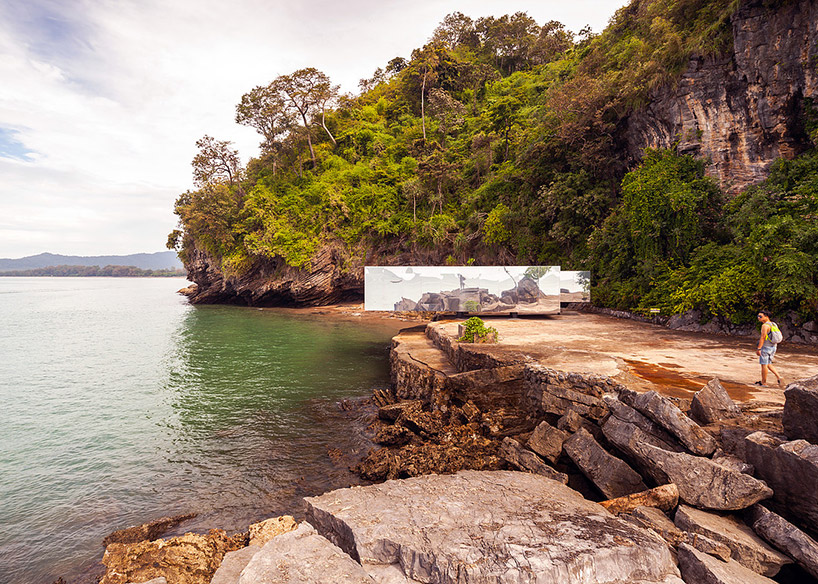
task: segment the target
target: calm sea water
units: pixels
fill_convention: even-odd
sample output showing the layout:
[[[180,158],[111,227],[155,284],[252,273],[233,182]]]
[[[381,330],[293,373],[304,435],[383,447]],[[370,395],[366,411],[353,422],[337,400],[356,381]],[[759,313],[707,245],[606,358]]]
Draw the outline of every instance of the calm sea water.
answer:
[[[51,583],[60,575],[71,581],[101,558],[101,539],[113,530],[172,514],[196,512],[198,517],[177,529],[200,531],[215,527],[239,531],[255,520],[286,512],[298,513],[301,496],[355,483],[346,455],[367,446],[351,415],[338,408],[339,400],[371,394],[371,389],[388,385],[388,344],[396,325],[359,324],[330,317],[292,315],[237,307],[194,307],[174,292],[186,284],[182,279],[53,278],[0,278],[0,583]]]

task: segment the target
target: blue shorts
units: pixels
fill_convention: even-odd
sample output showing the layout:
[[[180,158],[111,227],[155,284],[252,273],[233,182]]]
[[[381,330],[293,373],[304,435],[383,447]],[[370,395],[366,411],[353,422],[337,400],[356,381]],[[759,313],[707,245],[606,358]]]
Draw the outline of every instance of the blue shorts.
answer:
[[[773,357],[776,352],[777,347],[774,345],[770,347],[762,347],[760,352],[759,363],[763,365],[768,365],[772,363]]]

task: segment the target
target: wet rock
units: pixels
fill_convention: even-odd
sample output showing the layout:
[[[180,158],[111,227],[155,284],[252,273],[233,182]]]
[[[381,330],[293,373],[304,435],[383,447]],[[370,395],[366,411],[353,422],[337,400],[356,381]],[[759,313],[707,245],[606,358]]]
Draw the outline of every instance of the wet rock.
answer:
[[[642,480],[641,476],[623,461],[610,454],[584,429],[580,429],[563,444],[564,450],[586,477],[591,480],[604,496],[609,499],[644,491],[647,487]]]
[[[765,576],[772,577],[778,573],[783,565],[791,563],[790,559],[772,548],[756,535],[754,531],[738,518],[732,515],[720,515],[703,511],[680,504],[674,519],[676,526],[683,530],[691,533],[703,535],[730,548],[733,559],[752,571]]]
[[[757,504],[752,511],[752,527],[754,531],[778,549],[785,552],[814,577],[818,578],[818,543],[813,539],[795,526],[778,515]]]
[[[690,415],[697,421],[703,424],[712,424],[727,419],[740,417],[742,412],[729,396],[727,392],[716,377],[715,377],[693,396],[690,409]]]
[[[274,537],[296,529],[298,524],[292,516],[287,515],[268,519],[257,523],[249,525],[249,545],[254,545],[261,546]]]
[[[212,577],[222,561],[225,554],[245,546],[247,538],[245,534],[239,534],[229,537],[222,530],[212,530],[206,535],[194,534],[190,533],[166,540],[144,541],[130,544],[112,543],[107,546],[102,562],[106,567],[106,572],[99,584],[124,584],[128,582],[143,582],[160,576],[175,584],[210,584]]]
[[[649,444],[643,439],[644,433],[633,425],[623,423],[611,416],[603,427],[605,435],[611,443],[637,460],[658,483],[662,484],[671,482],[677,485],[682,500],[697,507],[722,510],[732,510],[743,509],[772,496],[773,492],[765,483],[747,475],[723,467],[706,458],[694,456],[686,453],[665,451]]]
[[[189,513],[180,515],[163,517],[140,525],[131,527],[113,532],[104,538],[102,543],[103,547],[107,547],[110,543],[136,543],[142,541],[158,539],[162,534],[186,520],[196,517],[197,513]]]
[[[533,452],[524,448],[521,444],[512,438],[507,437],[502,440],[499,452],[500,456],[518,469],[535,473],[557,481],[567,485],[568,479],[567,475],[559,472],[549,466],[538,456]]]
[[[600,504],[611,512],[617,514],[631,512],[640,506],[653,507],[667,512],[671,511],[677,507],[679,498],[679,491],[675,484],[668,484],[637,493],[601,502]]]
[[[710,555],[697,550],[687,544],[681,543],[678,548],[677,556],[683,579],[687,584],[774,584],[773,580],[760,575],[748,569],[737,562],[732,560],[725,562]]]
[[[754,466],[756,475],[766,481],[773,489],[775,503],[783,507],[799,522],[813,531],[818,533],[818,455],[818,447],[803,440],[787,442],[763,432],[755,432],[745,437],[745,460]]]
[[[663,428],[630,406],[615,397],[611,395],[605,395],[603,398],[610,411],[612,416],[616,417],[618,420],[632,424],[639,428],[644,434],[649,443],[662,449],[673,451],[681,451],[685,449],[679,445],[677,440]]]
[[[556,462],[562,452],[563,443],[570,437],[569,433],[554,427],[543,420],[535,429],[529,438],[528,442],[528,446],[535,452],[552,463]]]
[[[270,541],[254,555],[242,572],[236,584],[325,584],[329,582],[336,584],[375,584],[374,580],[369,576],[362,566],[325,538],[319,535],[313,527],[307,523],[302,523],[296,530],[279,536]]]
[[[656,534],[629,525],[560,483],[535,474],[504,471],[490,473],[466,471],[453,475],[433,475],[369,486],[344,489],[306,499],[308,520],[317,530],[364,565],[392,566],[406,577],[422,582],[452,583],[457,582],[559,582],[563,584],[586,584],[624,582],[678,582],[678,572],[667,546]]]
[[[808,379],[789,384],[784,392],[785,398],[785,403],[782,422],[785,434],[792,440],[803,439],[813,444],[818,444],[818,417],[816,413],[818,409],[818,375]]]
[[[414,435],[409,429],[403,426],[395,425],[386,425],[378,428],[373,439],[374,442],[385,446],[401,446],[409,443]]]
[[[389,422],[394,422],[408,409],[418,411],[422,411],[422,402],[419,400],[407,400],[383,406],[378,409],[378,417],[383,420]]]
[[[654,391],[638,395],[632,406],[664,428],[678,439],[692,452],[700,456],[709,456],[716,450],[717,444],[714,438],[688,417],[668,399]]]

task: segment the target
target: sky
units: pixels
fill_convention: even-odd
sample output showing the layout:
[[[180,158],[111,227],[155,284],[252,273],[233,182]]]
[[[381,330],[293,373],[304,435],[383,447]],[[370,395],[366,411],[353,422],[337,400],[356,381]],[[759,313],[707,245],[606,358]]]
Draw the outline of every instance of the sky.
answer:
[[[195,142],[205,134],[235,143],[244,162],[257,155],[260,138],[252,129],[234,123],[235,107],[244,93],[302,67],[317,67],[345,92],[357,93],[357,83],[396,56],[406,57],[429,39],[438,23],[449,13],[459,11],[473,18],[525,11],[539,23],[557,19],[575,32],[587,25],[599,33],[625,0],[522,1],[386,0],[231,0],[0,0],[0,258],[14,258],[48,252],[70,255],[100,255],[163,251],[168,233],[177,226],[172,206],[178,195],[193,187],[190,162],[196,153]]]

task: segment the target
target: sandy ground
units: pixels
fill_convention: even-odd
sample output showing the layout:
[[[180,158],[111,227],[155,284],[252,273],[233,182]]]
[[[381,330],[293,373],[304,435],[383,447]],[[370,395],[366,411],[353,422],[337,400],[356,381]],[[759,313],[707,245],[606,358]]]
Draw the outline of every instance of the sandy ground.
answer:
[[[484,315],[486,323],[498,329],[500,341],[492,350],[522,352],[553,368],[570,371],[590,371],[615,377],[634,389],[643,390],[655,389],[667,395],[689,398],[713,377],[718,377],[735,400],[784,404],[783,390],[787,383],[818,374],[818,347],[781,343],[774,365],[783,377],[782,387],[776,386],[773,374],[768,379],[769,388],[752,385],[760,378],[760,367],[756,353],[757,338],[716,336],[671,330],[660,326],[601,315],[567,311],[559,315],[509,317]],[[291,309],[264,309],[321,318],[344,319],[381,327],[396,334],[400,329],[428,322],[422,314],[364,311],[361,303]],[[455,336],[461,319],[450,319],[439,323],[448,334]]]

